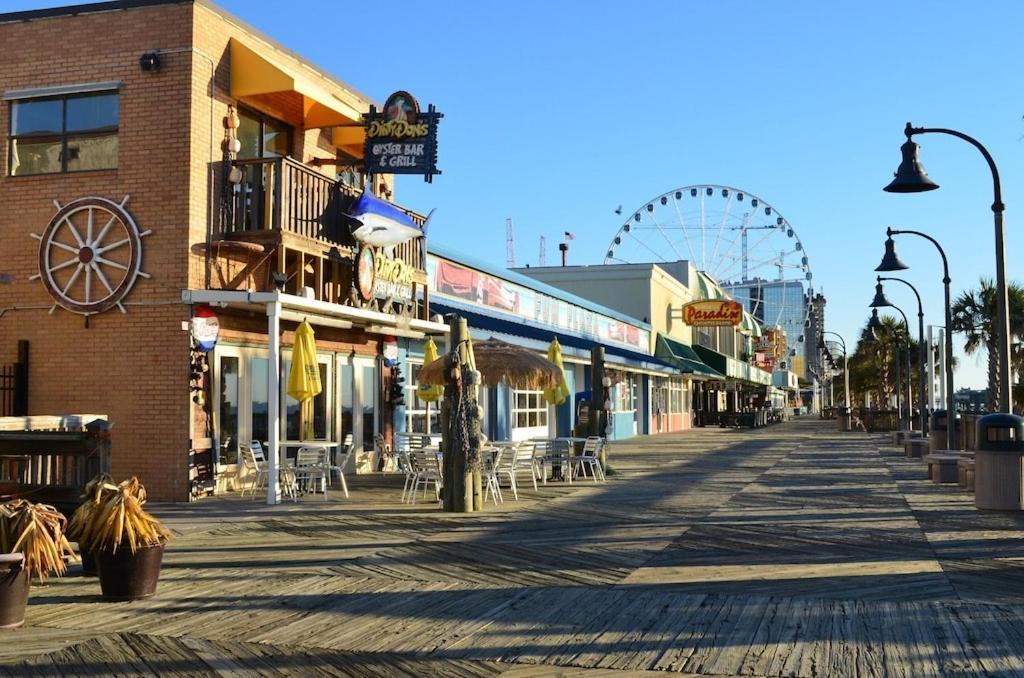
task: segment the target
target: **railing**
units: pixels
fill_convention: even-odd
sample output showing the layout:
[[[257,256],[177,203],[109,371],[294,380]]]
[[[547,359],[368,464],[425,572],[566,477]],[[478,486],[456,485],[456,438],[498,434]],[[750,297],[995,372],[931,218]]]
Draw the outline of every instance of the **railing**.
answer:
[[[352,220],[346,215],[360,191],[339,182],[288,157],[238,160],[233,165],[242,172],[240,182],[229,186],[225,209],[222,215],[219,237],[224,238],[243,234],[274,231],[291,233],[343,247],[353,247],[358,244],[351,236]],[[395,256],[416,269],[422,270],[424,265],[423,240],[418,238],[395,247]],[[405,209],[414,222],[423,225],[424,217]]]
[[[64,417],[18,417],[0,418],[0,484],[3,488],[2,494],[33,497],[50,503],[75,502],[86,482],[98,473],[110,471],[110,444],[106,421],[93,415],[72,415]]]

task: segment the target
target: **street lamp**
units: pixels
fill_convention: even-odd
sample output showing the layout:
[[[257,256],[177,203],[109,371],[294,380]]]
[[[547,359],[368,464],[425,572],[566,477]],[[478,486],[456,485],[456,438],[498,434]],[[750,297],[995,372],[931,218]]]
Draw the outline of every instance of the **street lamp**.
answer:
[[[909,121],[904,130],[907,140],[901,147],[902,159],[893,181],[882,190],[895,193],[909,193],[929,191],[940,187],[930,179],[918,160],[918,145],[911,140],[915,134],[939,133],[956,137],[973,145],[984,157],[992,173],[994,197],[991,207],[994,216],[995,238],[997,319],[995,325],[997,331],[996,340],[999,361],[998,406],[1001,412],[1013,413],[1012,390],[1012,368],[1010,362],[1011,338],[1010,334],[1008,292],[1005,275],[1005,257],[1003,215],[1005,207],[1001,198],[1001,188],[998,170],[990,153],[979,141],[961,132],[952,129],[913,127]],[[947,408],[952,412],[953,404],[951,399]],[[947,336],[949,331],[947,318]]]
[[[909,324],[906,314],[886,297],[880,280],[876,285],[875,297],[869,306],[875,309],[883,307],[891,308],[899,312],[903,319],[906,333],[907,345],[906,357],[907,393],[906,401],[908,413],[907,422],[908,431],[912,420],[912,385],[910,359],[910,343]],[[899,362],[899,337],[895,337],[895,342],[897,346],[897,392],[901,388],[899,381],[900,377]],[[903,424],[902,412],[900,412],[900,423]]]
[[[836,332],[828,331],[822,331],[819,343],[820,348],[825,348],[824,335],[832,335],[838,338],[841,347],[843,351],[844,359],[844,405],[847,409],[851,407],[851,401],[849,385],[848,352],[844,338]]]
[[[945,252],[936,239],[922,232],[910,230],[895,230],[890,227],[886,230],[887,238],[885,245],[886,249],[881,263],[874,270],[881,272],[889,272],[903,270],[910,268],[901,262],[896,253],[892,236],[906,234],[916,235],[924,238],[931,242],[937,249],[942,260],[944,275],[943,279],[945,302],[945,344],[946,380],[946,404],[948,416],[952,419],[952,414],[955,410],[954,397],[952,348],[952,330],[950,280],[948,262]],[[955,439],[956,431],[954,426],[950,425],[947,429],[947,450],[956,450],[956,443]]]
[[[901,387],[901,372],[899,350],[899,341],[897,336],[894,340],[896,348],[896,386],[895,390],[896,394],[896,404],[899,424],[902,424]],[[882,336],[884,327],[881,322],[878,312],[878,308],[874,307],[866,329],[875,340],[880,342]]]
[[[922,435],[927,435],[928,429],[928,423],[926,387],[926,366],[927,362],[926,349],[924,341],[924,320],[923,308],[920,295],[914,286],[903,278],[878,276],[876,280],[880,283],[884,281],[892,281],[901,282],[912,290],[917,300],[918,309],[919,349],[919,405]]]

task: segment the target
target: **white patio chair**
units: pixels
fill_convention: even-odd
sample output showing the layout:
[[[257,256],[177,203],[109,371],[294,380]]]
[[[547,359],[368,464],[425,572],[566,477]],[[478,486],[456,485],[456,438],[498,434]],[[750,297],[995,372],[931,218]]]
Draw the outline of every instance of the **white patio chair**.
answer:
[[[433,482],[437,501],[441,501],[440,489],[442,480],[441,469],[436,451],[430,450],[410,452],[411,463],[416,475],[414,479],[411,503],[416,503],[416,493],[422,485],[424,498],[429,484]]]
[[[580,472],[586,477],[593,477],[595,482],[600,481],[604,482],[606,478],[599,458],[601,450],[604,444],[604,440],[596,436],[591,436],[586,439],[581,454],[571,458],[573,473],[578,476]],[[589,467],[590,473],[586,472]]]
[[[485,448],[481,450],[481,456],[483,475],[485,486],[484,503],[489,495],[495,505],[504,502],[497,476],[496,469],[504,450],[501,448]]]
[[[405,479],[401,499],[402,503],[411,502],[412,496],[411,492],[416,483],[417,473],[412,463],[410,452],[406,448],[397,452],[397,462],[399,471],[405,474]]]
[[[349,499],[349,494],[346,481],[344,474],[344,469],[351,455],[353,448],[353,438],[352,434],[346,434],[343,439],[341,449],[335,449],[333,452],[333,458],[328,465],[328,482],[332,481],[332,474],[336,472],[340,481],[345,497]]]
[[[535,443],[531,441],[523,441],[516,444],[510,453],[506,451],[502,455],[499,463],[496,467],[496,472],[499,477],[503,475],[508,477],[510,486],[513,492],[514,497],[518,502],[517,474],[529,472],[535,491],[538,489],[534,469],[534,451]]]
[[[246,471],[245,475],[249,480],[248,485],[242,485],[239,496],[244,497],[247,490],[251,491],[253,498],[255,498],[256,491],[260,489],[265,489],[268,476],[268,471],[265,464],[265,459],[262,452],[262,447],[257,450],[251,446],[242,444],[240,447],[243,467]]]
[[[546,442],[543,454],[536,455],[542,476],[542,480],[546,485],[548,475],[554,476],[556,469],[560,478],[572,484],[572,476],[570,451],[571,447],[567,440],[551,440]]]
[[[328,450],[318,447],[300,447],[297,453],[295,465],[292,469],[295,482],[304,487],[307,492],[316,492],[318,487],[322,488],[324,501],[328,499],[328,479],[329,471],[326,456]]]

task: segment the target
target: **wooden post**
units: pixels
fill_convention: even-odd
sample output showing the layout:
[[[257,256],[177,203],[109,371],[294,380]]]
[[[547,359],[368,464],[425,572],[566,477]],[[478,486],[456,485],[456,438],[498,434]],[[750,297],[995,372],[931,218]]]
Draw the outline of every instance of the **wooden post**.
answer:
[[[610,421],[610,412],[605,409],[605,403],[609,397],[609,391],[604,385],[605,372],[604,365],[605,353],[603,347],[598,346],[591,350],[592,399],[590,425],[590,435],[606,438],[606,429]],[[606,446],[601,445],[600,462],[603,471],[607,472],[607,454],[605,450]]]
[[[442,440],[444,453],[443,504],[445,512],[464,512],[471,511],[474,505],[473,496],[473,485],[464,450],[464,441],[458,439],[459,422],[454,421],[453,412],[457,392],[455,381],[449,373],[446,379],[444,402],[442,406],[443,429]],[[450,322],[450,335],[452,344],[457,351],[461,364],[465,365],[468,356],[465,341],[469,338],[468,324],[464,318],[454,317]]]

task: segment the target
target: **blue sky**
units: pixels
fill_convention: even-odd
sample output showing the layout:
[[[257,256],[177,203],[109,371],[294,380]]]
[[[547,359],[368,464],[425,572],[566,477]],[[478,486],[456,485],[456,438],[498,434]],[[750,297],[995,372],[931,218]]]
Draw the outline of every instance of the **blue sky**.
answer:
[[[1024,281],[1019,253],[1024,239],[1024,88],[1020,88],[1024,2],[582,2],[371,2],[221,0],[220,5],[380,102],[395,89],[407,89],[445,113],[440,132],[439,164],[444,173],[429,185],[412,176],[400,179],[397,199],[421,211],[438,208],[430,237],[504,265],[506,216],[514,218],[520,263],[536,262],[539,235],[547,235],[549,263],[557,258],[556,243],[565,229],[577,234],[570,253],[571,263],[598,263],[623,219],[612,211],[621,203],[627,213],[669,189],[700,183],[729,184],[763,197],[789,219],[805,245],[818,287],[828,296],[827,325],[852,341],[866,319],[886,226],[925,230],[942,241],[950,257],[954,293],[995,272],[990,177],[981,156],[965,143],[948,137],[921,137],[923,163],[942,190],[904,197],[881,192],[898,163],[904,123],[958,128],[979,138],[994,154],[1003,178],[1010,277]],[[904,236],[897,249],[911,268],[904,275],[924,293],[926,323],[942,323],[941,269],[937,253],[923,240]],[[966,358],[957,385],[983,386],[983,358]],[[910,291],[894,284],[888,294],[909,313],[914,310]],[[5,9],[27,9],[56,3],[6,0]]]

